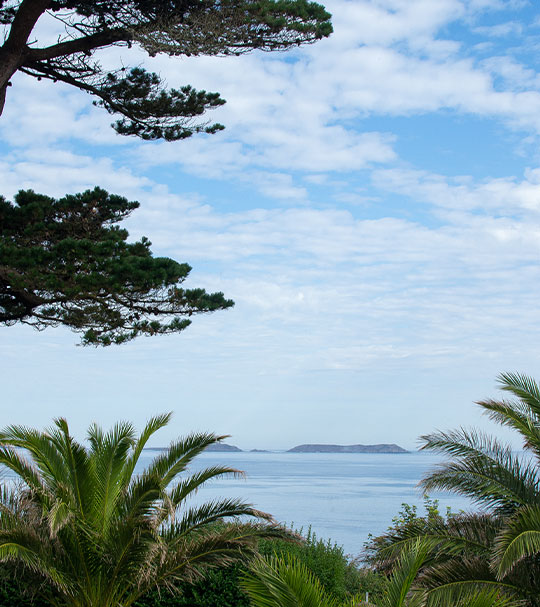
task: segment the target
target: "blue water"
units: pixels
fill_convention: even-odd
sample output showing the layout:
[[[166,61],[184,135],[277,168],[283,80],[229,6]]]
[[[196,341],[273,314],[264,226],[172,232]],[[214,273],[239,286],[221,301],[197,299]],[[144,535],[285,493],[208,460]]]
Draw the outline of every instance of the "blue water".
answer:
[[[318,537],[332,540],[343,546],[346,553],[354,556],[360,553],[369,533],[376,535],[384,531],[401,508],[402,503],[417,504],[422,512],[422,495],[417,485],[421,478],[441,461],[441,456],[413,452],[404,454],[314,454],[270,453],[207,453],[200,455],[191,471],[212,465],[227,465],[246,472],[245,479],[229,478],[216,480],[203,487],[195,499],[201,501],[223,497],[237,497],[247,500],[259,509],[272,514],[277,521],[306,530],[310,526]],[[431,494],[431,498],[438,498],[443,512],[448,505],[455,512],[472,508],[465,498],[448,494]],[[155,455],[156,451],[145,451],[140,463],[143,467]]]
[[[230,477],[214,480],[203,486],[193,500],[193,504],[220,498],[240,498],[249,502],[258,509],[272,514],[276,521],[307,531],[309,526],[318,538],[329,539],[343,546],[345,553],[355,557],[360,553],[369,534],[378,535],[388,528],[403,503],[416,504],[423,514],[422,495],[417,485],[423,476],[441,461],[441,457],[433,454],[412,452],[403,454],[316,454],[284,453],[242,453],[203,453],[195,460],[189,472],[193,472],[212,465],[226,465],[245,472],[245,478]],[[464,498],[450,494],[432,494],[430,498],[438,498],[442,513],[449,507],[454,511],[471,509],[470,503]],[[158,454],[157,450],[145,450],[135,472],[140,472]],[[0,478],[12,477],[5,469]]]

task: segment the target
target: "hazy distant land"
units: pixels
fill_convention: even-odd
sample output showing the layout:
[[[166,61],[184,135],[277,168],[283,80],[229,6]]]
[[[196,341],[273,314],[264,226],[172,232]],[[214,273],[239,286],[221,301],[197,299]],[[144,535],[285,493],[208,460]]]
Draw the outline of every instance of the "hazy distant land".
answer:
[[[350,445],[318,444],[303,444],[288,450],[287,453],[407,453],[408,451],[395,444],[385,444],[363,445],[362,444]]]
[[[289,453],[407,453],[409,452],[396,444],[385,444],[363,445],[362,444],[350,445],[320,444],[304,444],[293,447],[285,452]],[[210,446],[205,450],[211,452],[242,452],[244,451],[236,446],[225,443],[218,443]],[[253,449],[249,452],[258,452],[263,453],[268,451],[265,450]]]
[[[224,443],[214,443],[205,449],[205,451],[210,452],[241,452],[244,451],[235,446]]]

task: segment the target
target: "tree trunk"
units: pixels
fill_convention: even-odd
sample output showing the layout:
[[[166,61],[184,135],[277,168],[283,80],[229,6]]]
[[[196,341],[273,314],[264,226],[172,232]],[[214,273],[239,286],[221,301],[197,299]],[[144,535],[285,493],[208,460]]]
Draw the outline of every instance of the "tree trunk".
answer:
[[[29,37],[35,25],[40,17],[47,9],[51,0],[22,0],[10,28],[9,34],[0,50],[0,116],[4,107],[7,89],[10,79],[22,64],[29,49],[27,43]]]
[[[7,88],[10,84],[10,80],[20,66],[21,57],[17,53],[11,52],[4,47],[0,47],[0,116],[2,114],[5,103]]]

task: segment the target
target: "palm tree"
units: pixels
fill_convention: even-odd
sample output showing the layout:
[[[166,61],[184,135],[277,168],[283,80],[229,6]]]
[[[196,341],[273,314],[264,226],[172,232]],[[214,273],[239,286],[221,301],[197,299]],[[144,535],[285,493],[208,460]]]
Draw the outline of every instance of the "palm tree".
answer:
[[[422,480],[423,491],[446,490],[464,495],[483,508],[481,513],[435,518],[427,523],[423,519],[394,529],[377,539],[376,566],[396,573],[406,565],[408,559],[414,563],[415,546],[420,545],[427,549],[426,557],[417,570],[411,587],[418,601],[423,589],[426,605],[432,606],[491,601],[495,604],[520,601],[529,606],[540,604],[540,388],[530,377],[514,373],[499,375],[500,388],[511,395],[511,399],[495,400],[489,399],[477,403],[492,420],[517,432],[523,444],[524,454],[520,455],[513,452],[511,447],[480,431],[461,429],[449,432],[438,432],[421,437],[422,447],[445,455],[447,459]]]
[[[377,553],[371,557],[371,564],[390,577],[386,595],[378,607],[420,606],[439,607],[479,604],[500,605],[520,604],[527,593],[528,579],[517,571],[499,580],[490,565],[494,541],[503,524],[502,518],[484,514],[461,514],[449,516],[446,520],[442,517],[433,517],[427,525],[425,519],[417,519],[407,524],[391,528],[388,532],[376,539]]]
[[[479,505],[499,515],[509,516],[521,507],[540,503],[540,387],[530,378],[520,374],[506,373],[499,376],[500,387],[514,396],[515,400],[485,400],[477,403],[492,420],[499,424],[516,430],[520,436],[526,456],[522,457],[512,452],[512,448],[481,432],[462,429],[451,432],[440,432],[420,437],[423,443],[422,448],[450,456],[450,460],[442,464],[423,479],[421,485],[425,491],[446,490],[465,495]]]
[[[495,531],[486,545],[491,574],[499,582],[508,581],[529,597],[529,604],[537,604],[540,588],[540,463],[540,387],[531,377],[515,373],[506,373],[499,376],[500,388],[512,396],[510,400],[485,400],[477,403],[491,419],[500,425],[511,428],[517,432],[522,442],[524,454],[515,454],[510,447],[481,432],[461,429],[453,432],[440,432],[424,436],[422,448],[441,453],[451,458],[425,477],[421,483],[426,492],[435,489],[452,491],[466,496],[485,509],[487,518]]]
[[[507,373],[499,376],[501,388],[514,396],[515,400],[486,400],[478,403],[496,423],[516,430],[521,437],[525,456],[520,457],[512,453],[511,448],[479,434],[462,431],[448,434],[440,433],[424,437],[425,443],[423,447],[451,455],[454,460],[443,465],[424,479],[423,484],[426,489],[434,488],[447,489],[466,495],[494,512],[507,516],[504,527],[494,541],[492,564],[499,578],[519,572],[520,567],[529,570],[528,580],[536,592],[540,593],[540,499],[540,386],[531,378],[522,374]]]
[[[507,593],[505,588],[501,588],[497,585],[486,583],[468,583],[461,580],[457,583],[447,576],[452,569],[445,571],[441,565],[437,565],[437,558],[432,538],[426,537],[418,537],[407,545],[400,553],[395,567],[388,581],[385,594],[376,607],[447,607],[451,605],[455,607],[516,607],[522,604],[519,597],[515,597],[513,592]],[[424,578],[432,578],[435,572],[444,578],[437,584],[426,584]]]
[[[45,579],[48,598],[53,604],[74,607],[127,607],[153,587],[174,587],[178,582],[195,579],[208,567],[227,564],[252,552],[259,537],[282,536],[287,533],[270,523],[271,517],[236,499],[222,499],[195,505],[186,503],[207,481],[240,472],[226,466],[214,466],[189,474],[188,468],[195,458],[209,446],[225,438],[211,434],[193,434],[172,443],[138,475],[135,470],[143,449],[152,435],[170,421],[170,413],[152,418],[138,437],[131,424],[122,421],[106,432],[96,425],[89,427],[87,448],[73,438],[64,419],[55,420],[53,428],[43,432],[20,426],[11,426],[0,432],[0,463],[17,476],[18,484],[5,483],[0,496],[0,561],[15,561]]]

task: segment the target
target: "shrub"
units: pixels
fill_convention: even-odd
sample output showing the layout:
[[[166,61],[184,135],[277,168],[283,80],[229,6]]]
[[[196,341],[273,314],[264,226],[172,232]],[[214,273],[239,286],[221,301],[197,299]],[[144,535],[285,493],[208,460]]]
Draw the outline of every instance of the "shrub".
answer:
[[[330,540],[324,541],[318,538],[309,528],[304,542],[296,543],[280,540],[261,540],[259,546],[260,553],[264,556],[276,556],[280,557],[288,555],[294,557],[308,568],[319,580],[327,593],[339,599],[344,599],[347,594],[345,582],[345,572],[348,562],[343,552],[343,548]]]
[[[178,592],[153,591],[144,596],[134,607],[250,607],[248,596],[240,589],[239,580],[243,567],[238,563],[230,566],[207,571],[203,578],[191,584],[185,583],[178,588]]]

